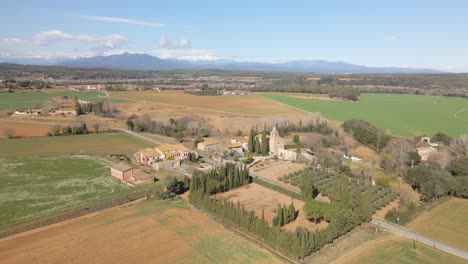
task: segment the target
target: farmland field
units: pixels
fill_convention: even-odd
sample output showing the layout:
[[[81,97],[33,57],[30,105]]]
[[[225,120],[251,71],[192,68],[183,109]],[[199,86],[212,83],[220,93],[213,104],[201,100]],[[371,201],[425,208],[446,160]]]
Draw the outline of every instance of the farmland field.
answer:
[[[258,95],[253,95],[209,96],[200,96],[192,95],[179,91],[150,92],[146,91],[144,92],[110,92],[110,98],[117,99],[131,100],[142,103],[157,104],[156,109],[165,108],[176,109],[180,111],[184,108],[189,108],[191,112],[195,111],[201,113],[234,114],[258,116],[266,116],[298,114],[297,110],[274,102]]]
[[[386,94],[362,94],[359,98],[359,102],[343,101],[334,101],[307,99],[290,97],[280,93],[267,93],[264,97],[311,112],[320,112],[324,117],[335,120],[342,121],[353,119],[358,119],[365,120],[377,126],[394,135],[408,137],[412,137],[419,134],[433,135],[439,131],[455,137],[467,132],[468,130],[468,100],[461,98],[453,98],[438,96],[412,95]]]
[[[346,252],[334,261],[330,262],[334,264],[349,263],[415,263],[431,263],[435,264],[442,263],[466,263],[466,260],[427,246],[422,244],[416,243],[416,250],[413,250],[413,243],[411,240],[400,237],[396,235],[388,235],[367,242],[359,245],[348,252]]]
[[[54,97],[61,97],[66,96],[74,98],[75,97],[82,100],[91,101],[100,101],[105,99],[98,97],[98,95],[103,96],[103,93],[87,92],[75,92],[73,91],[69,92],[59,91],[61,92],[48,91],[46,92],[26,92],[4,93],[0,94],[0,109],[5,110],[12,110],[20,108],[30,108],[41,107],[49,98]],[[122,102],[123,100],[110,99],[115,102]]]
[[[32,157],[0,158],[0,186],[2,186],[0,190],[0,230],[28,222],[34,219],[52,215],[107,198],[125,194],[136,189],[127,187],[119,182],[112,179],[109,173],[110,161],[88,156],[57,156],[55,157]]]
[[[293,203],[297,211],[299,211],[298,215],[295,221],[283,226],[282,228],[291,232],[295,231],[297,227],[301,226],[310,230],[314,230],[318,228],[324,228],[328,225],[323,221],[316,225],[316,224],[306,219],[304,211],[302,209],[305,203],[303,201],[289,197],[289,196],[267,188],[255,183],[250,183],[252,184],[223,193],[216,195],[220,198],[228,199],[236,203],[239,201],[240,205],[246,207],[244,208],[250,211],[255,211],[256,217],[261,217],[263,210],[265,218],[271,226],[273,222],[273,219],[276,215],[276,211],[278,207],[278,204],[287,206],[292,203]]]
[[[45,136],[47,132],[49,132],[50,125],[40,124],[22,123],[16,122],[0,121],[0,139],[8,137],[5,133],[6,129],[10,129],[14,131],[15,135],[15,137],[30,137]]]
[[[424,213],[409,223],[407,227],[412,230],[423,235],[445,243],[468,251],[468,229],[465,227],[468,222],[468,199],[452,198],[451,199],[439,205]]]
[[[123,154],[127,155],[132,154],[141,148],[154,147],[154,144],[150,143],[129,135],[121,133],[115,134],[94,134],[70,136],[45,137],[13,139],[0,139],[0,157],[14,157],[27,156],[50,155],[81,154],[106,155],[111,154]]]
[[[189,208],[185,203],[164,201],[150,201],[131,206],[114,208],[98,213],[54,225],[42,230],[11,238],[0,240],[0,254],[2,258],[1,263],[150,263],[282,263],[268,252],[260,248],[255,244],[227,230],[220,224]]]

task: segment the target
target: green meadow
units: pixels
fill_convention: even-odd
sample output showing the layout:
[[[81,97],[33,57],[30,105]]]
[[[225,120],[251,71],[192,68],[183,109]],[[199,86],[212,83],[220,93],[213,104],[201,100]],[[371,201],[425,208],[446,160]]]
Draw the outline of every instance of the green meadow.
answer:
[[[89,156],[76,155],[72,156],[34,157],[0,158],[0,200],[0,230],[26,223],[39,218],[45,217],[97,202],[103,200],[133,192],[142,188],[130,188],[111,178],[109,169],[111,162],[104,159]],[[150,186],[142,186],[143,189]]]
[[[263,96],[310,112],[319,112],[326,118],[333,120],[344,121],[352,119],[358,119],[367,121],[383,129],[393,135],[407,137],[413,137],[417,135],[427,135],[431,136],[440,131],[454,137],[468,133],[468,99],[438,96],[414,95],[392,94],[372,94],[368,93],[362,94],[357,102],[347,101],[332,101],[312,99],[307,99],[291,97],[291,94],[272,93],[268,93]]]
[[[42,107],[47,100],[52,97],[60,97],[67,96],[72,98],[76,97],[82,100],[97,102],[95,101],[110,100],[113,102],[122,102],[126,100],[112,99],[105,99],[98,96],[104,96],[105,94],[98,92],[16,92],[14,93],[0,93],[0,110],[13,110],[21,108],[31,108]]]

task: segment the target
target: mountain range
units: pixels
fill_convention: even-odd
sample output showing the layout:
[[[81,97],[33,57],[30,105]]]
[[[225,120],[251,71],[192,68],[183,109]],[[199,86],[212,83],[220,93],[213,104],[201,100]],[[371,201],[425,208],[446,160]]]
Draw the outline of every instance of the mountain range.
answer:
[[[440,71],[429,69],[414,68],[392,67],[370,67],[362,65],[358,65],[339,61],[335,62],[320,60],[298,60],[279,63],[241,62],[226,59],[210,61],[191,61],[172,59],[163,59],[153,56],[145,54],[136,54],[125,53],[118,55],[100,56],[72,59],[67,58],[55,59],[32,59],[18,58],[0,59],[0,62],[35,65],[49,65],[85,68],[94,68],[98,67],[115,69],[136,70],[161,71],[170,70],[196,70],[209,69],[232,70],[261,71],[300,72],[324,73],[328,74],[375,73],[440,73]]]

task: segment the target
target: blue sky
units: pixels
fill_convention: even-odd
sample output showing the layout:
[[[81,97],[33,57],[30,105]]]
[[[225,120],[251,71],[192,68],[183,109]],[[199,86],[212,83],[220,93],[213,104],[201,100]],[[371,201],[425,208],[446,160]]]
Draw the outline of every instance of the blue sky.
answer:
[[[171,1],[17,1],[3,0],[0,18],[0,57],[72,57],[117,54],[127,51],[149,54],[164,58],[207,60],[222,58],[240,60],[278,62],[289,60],[320,59],[334,61],[343,61],[371,66],[394,66],[419,67],[468,72],[468,1],[370,1]]]

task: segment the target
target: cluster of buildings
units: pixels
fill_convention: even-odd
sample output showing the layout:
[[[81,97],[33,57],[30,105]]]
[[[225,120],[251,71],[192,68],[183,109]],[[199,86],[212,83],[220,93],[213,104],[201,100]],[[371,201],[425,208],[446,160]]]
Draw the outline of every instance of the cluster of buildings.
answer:
[[[216,153],[221,153],[225,151],[227,152],[241,154],[248,150],[248,137],[235,137],[230,139],[230,143],[221,141],[223,140],[213,139],[208,139],[203,142],[197,143],[197,148],[201,150]],[[278,157],[279,159],[288,160],[292,161],[297,159],[297,152],[285,149],[285,142],[284,138],[280,137],[275,126],[267,138],[270,151],[269,152],[270,155]],[[256,136],[256,139],[261,142],[261,134]]]
[[[55,116],[59,115],[66,116],[76,116],[76,111],[75,106],[76,102],[74,98],[66,97],[53,97],[48,100],[48,104],[42,109],[18,109],[12,114],[20,116],[29,116],[50,115]],[[91,103],[89,101],[79,100],[77,101],[81,104]]]
[[[195,154],[195,158],[199,155],[197,153],[187,148],[181,144],[166,144],[153,148],[149,148],[138,151],[135,155],[136,159],[140,165],[149,166],[153,167],[157,170],[162,169],[172,169],[177,168],[181,166],[181,161],[187,159],[191,154]]]

